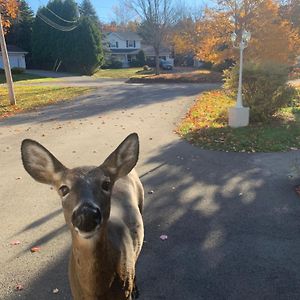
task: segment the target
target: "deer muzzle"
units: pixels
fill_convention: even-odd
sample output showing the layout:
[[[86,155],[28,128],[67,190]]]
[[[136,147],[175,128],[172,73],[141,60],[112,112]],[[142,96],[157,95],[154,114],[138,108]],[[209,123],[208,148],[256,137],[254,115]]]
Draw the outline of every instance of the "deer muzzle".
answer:
[[[77,208],[73,211],[71,220],[75,230],[81,233],[89,233],[94,232],[101,223],[102,216],[101,215],[100,209],[98,207],[91,203],[85,203],[83,204],[82,204]]]

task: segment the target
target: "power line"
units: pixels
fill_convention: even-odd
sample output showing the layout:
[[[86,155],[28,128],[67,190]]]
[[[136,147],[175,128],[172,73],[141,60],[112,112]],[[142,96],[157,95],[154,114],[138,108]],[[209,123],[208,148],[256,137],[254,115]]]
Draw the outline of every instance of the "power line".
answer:
[[[67,23],[77,23],[78,21],[79,20],[73,21],[66,20],[61,17],[55,13],[50,9],[46,6],[45,7],[46,9],[56,17],[60,20]]]
[[[71,31],[77,28],[78,26],[78,22],[76,25],[70,26],[66,26],[60,25],[51,20],[40,12],[37,12],[37,16],[48,25],[55,29],[62,31],[67,32]]]

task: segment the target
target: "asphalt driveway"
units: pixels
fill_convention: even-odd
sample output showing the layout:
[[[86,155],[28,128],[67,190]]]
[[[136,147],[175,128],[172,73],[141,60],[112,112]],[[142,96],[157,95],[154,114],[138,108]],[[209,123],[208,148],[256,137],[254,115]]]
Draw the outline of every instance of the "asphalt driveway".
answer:
[[[34,182],[22,168],[19,149],[22,138],[36,139],[47,147],[68,166],[87,164],[98,165],[129,132],[139,132],[141,143],[141,153],[138,169],[145,187],[146,197],[144,216],[146,233],[144,246],[137,268],[142,300],[255,299],[300,299],[300,200],[292,188],[297,182],[300,153],[256,154],[216,152],[200,150],[179,139],[173,132],[175,125],[184,114],[199,92],[215,87],[211,85],[182,84],[178,85],[132,85],[106,83],[91,94],[68,103],[63,103],[13,117],[0,122],[0,200],[1,204],[0,217],[1,234],[0,239],[0,299],[70,299],[67,277],[67,262],[70,240],[65,227],[58,197],[49,187]],[[30,253],[31,246],[40,246],[41,250],[36,253]],[[16,284],[22,284],[25,289],[19,292],[14,291]],[[12,240],[20,240],[20,245],[9,245]],[[163,234],[169,238],[163,241],[159,238]],[[52,294],[57,287],[59,293]]]

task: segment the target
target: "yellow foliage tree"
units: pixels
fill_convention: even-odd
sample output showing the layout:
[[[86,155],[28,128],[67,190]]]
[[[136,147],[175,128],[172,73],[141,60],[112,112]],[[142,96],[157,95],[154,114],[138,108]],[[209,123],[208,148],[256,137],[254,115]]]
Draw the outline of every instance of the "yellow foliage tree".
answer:
[[[9,28],[11,24],[11,20],[16,18],[17,16],[19,5],[19,1],[17,0],[0,0],[0,10],[2,18],[2,21],[4,29],[5,30]]]
[[[245,52],[246,58],[256,62],[269,61],[285,64],[293,64],[296,58],[299,54],[300,46],[300,39],[298,31],[294,29],[289,21],[281,18],[277,1],[269,0],[260,1],[258,0],[250,0],[238,1],[224,0],[222,10],[208,10],[203,20],[197,24],[197,34],[201,36],[201,41],[196,53],[198,58],[204,60],[208,60],[217,63],[224,61],[224,59],[237,59],[239,54],[237,50],[233,48],[230,39],[231,32],[235,31],[240,35],[243,29],[250,30],[252,37],[249,46]]]
[[[196,30],[196,22],[190,18],[185,18],[179,21],[173,29],[170,35],[169,36],[169,41],[173,44],[175,53],[178,54],[185,54],[193,52],[197,46],[199,42],[199,38],[200,37],[195,34]]]

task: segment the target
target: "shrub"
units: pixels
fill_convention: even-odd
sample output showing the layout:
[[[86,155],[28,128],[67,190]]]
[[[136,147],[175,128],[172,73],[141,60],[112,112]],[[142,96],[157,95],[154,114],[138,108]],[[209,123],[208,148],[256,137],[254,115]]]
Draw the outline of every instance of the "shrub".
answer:
[[[119,69],[123,67],[123,66],[122,62],[114,59],[108,61],[106,61],[104,65],[100,68],[105,69]]]
[[[146,61],[146,57],[144,51],[142,50],[140,50],[136,56],[136,59],[139,63],[139,67],[140,67],[144,65],[145,65]]]
[[[129,63],[130,67],[140,67],[144,64],[142,64],[137,60],[133,60]]]
[[[204,61],[202,65],[201,64],[201,69],[211,70],[213,65],[213,63],[212,62]]]
[[[5,74],[5,70],[2,68],[0,68],[0,74]]]
[[[285,66],[277,64],[261,64],[247,63],[243,69],[243,86],[242,88],[244,104],[250,108],[250,117],[252,121],[266,121],[269,119],[281,108],[292,104],[296,91],[294,88],[287,84],[288,76],[288,68]],[[225,83],[224,87],[230,91],[236,96],[237,94],[238,81],[239,77],[239,66],[237,65],[232,68],[224,71]]]
[[[17,67],[13,67],[11,70],[12,74],[22,74],[26,71],[25,70],[24,68]]]
[[[230,59],[227,59],[225,60],[221,63],[216,64],[212,65],[212,70],[218,72],[223,72],[223,71],[228,69],[232,67],[234,65],[234,61]]]

